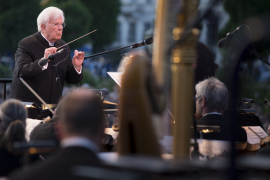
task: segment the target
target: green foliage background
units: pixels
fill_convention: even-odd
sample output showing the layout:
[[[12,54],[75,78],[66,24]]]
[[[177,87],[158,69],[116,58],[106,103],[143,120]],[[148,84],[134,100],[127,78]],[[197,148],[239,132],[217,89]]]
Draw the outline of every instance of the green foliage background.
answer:
[[[269,112],[269,110],[264,104],[264,98],[270,99],[270,92],[269,79],[261,81],[261,70],[260,66],[267,66],[268,69],[268,65],[261,63],[261,65],[258,65],[257,61],[261,61],[255,57],[251,55],[247,55],[241,64],[241,68],[239,74],[239,98],[249,98],[254,99],[258,107],[262,108],[263,113]],[[269,17],[270,9],[270,0],[248,0],[242,1],[226,0],[223,5],[230,17],[229,21],[226,25],[224,29],[219,32],[219,39],[226,37],[226,32],[231,32],[241,25],[243,24],[247,24],[249,18],[255,18],[262,21],[261,22],[267,30],[268,23],[263,22],[263,17]],[[220,68],[216,72],[216,76],[228,86],[229,86],[228,73],[229,53],[228,49],[224,48],[220,50],[223,56]],[[252,43],[259,54],[263,54],[263,56],[267,58],[270,53],[270,43],[269,39],[264,37]],[[257,27],[255,26],[249,28],[252,36],[257,33]]]
[[[18,43],[21,39],[30,35],[37,32],[37,25],[36,20],[41,10],[40,8],[39,1],[35,0],[28,0],[26,4],[25,1],[9,0],[8,1],[4,0],[0,0],[0,52],[2,56],[9,53],[14,54],[17,48]]]
[[[8,56],[13,58],[17,48],[18,42],[22,39],[37,32],[37,25],[36,20],[40,12],[47,7],[54,6],[62,9],[65,14],[65,21],[67,25],[64,29],[62,39],[67,42],[69,42],[93,30],[97,29],[97,31],[89,35],[74,42],[69,45],[71,49],[77,49],[86,43],[92,43],[94,52],[100,52],[104,46],[109,45],[114,41],[116,35],[117,21],[117,17],[120,10],[120,4],[119,0],[43,0],[29,0],[25,1],[11,0],[0,0],[0,54],[3,56]],[[83,83],[87,83],[98,88],[112,84],[109,80],[105,80],[98,77],[94,77],[86,69]],[[12,78],[12,70],[0,62],[0,78]]]
[[[92,22],[92,29],[97,29],[97,32],[95,32],[92,37],[91,35],[94,51],[95,52],[99,52],[103,50],[104,50],[104,45],[107,45],[115,40],[116,34],[117,21],[116,20],[118,15],[120,11],[120,2],[117,0],[81,0],[82,3],[87,7],[89,12],[93,14],[94,14]]]
[[[43,1],[31,0],[24,1],[12,0],[0,0],[0,52],[2,55],[14,54],[17,48],[18,42],[25,37],[37,32],[36,20],[40,12],[47,7],[52,6],[58,7],[64,11],[67,25],[64,29],[63,34],[63,38],[67,43],[93,30],[97,29],[97,32],[96,32],[70,44],[71,49],[80,47],[82,45],[87,42],[92,42],[95,51],[101,50],[106,45],[108,45],[114,41],[116,35],[117,17],[120,10],[120,4],[119,0],[67,0],[47,0],[45,4],[39,4]]]

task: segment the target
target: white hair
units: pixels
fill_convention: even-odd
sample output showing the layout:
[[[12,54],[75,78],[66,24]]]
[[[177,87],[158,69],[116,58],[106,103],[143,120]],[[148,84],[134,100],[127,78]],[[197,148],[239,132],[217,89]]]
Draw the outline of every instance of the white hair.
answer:
[[[39,15],[37,19],[37,24],[39,33],[42,30],[41,25],[44,24],[48,24],[48,23],[51,17],[52,19],[53,17],[53,21],[54,20],[60,17],[61,16],[64,22],[64,20],[65,20],[63,11],[61,9],[54,7],[47,7],[49,8],[45,8]]]
[[[210,108],[220,110],[225,110],[227,102],[228,96],[228,91],[224,83],[223,83],[216,78],[212,77],[210,78],[209,78],[196,84],[195,89],[198,97],[200,96],[205,98],[206,100],[206,105]]]

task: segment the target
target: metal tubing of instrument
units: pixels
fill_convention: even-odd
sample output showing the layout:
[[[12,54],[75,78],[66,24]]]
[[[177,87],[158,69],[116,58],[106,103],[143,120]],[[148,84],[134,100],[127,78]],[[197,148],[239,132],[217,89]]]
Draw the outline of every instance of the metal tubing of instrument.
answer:
[[[12,79],[10,78],[0,78],[0,83],[4,83],[4,93],[3,91],[4,95],[4,100],[6,100],[6,84],[8,83],[12,83]]]
[[[183,42],[179,43],[172,51],[171,61],[172,85],[171,83],[172,95],[172,109],[173,115],[175,119],[175,123],[173,128],[174,140],[174,158],[189,158],[190,146],[189,144],[191,131],[190,129],[193,111],[193,103],[192,99],[194,95],[194,80],[193,69],[192,65],[195,61],[196,57],[195,48],[197,37],[199,33],[194,29]],[[187,20],[194,16],[194,13],[196,13],[198,8],[198,1],[184,0],[182,9],[177,18],[177,26],[173,30],[173,39],[177,41],[181,36],[184,32],[184,29],[187,23]]]
[[[4,84],[4,100],[6,100],[6,81]]]
[[[154,38],[155,40],[153,46],[154,46],[153,51],[153,58],[152,62],[154,69],[154,71],[158,85],[163,86],[166,81],[165,80],[165,76],[168,72],[166,74],[166,69],[169,69],[169,63],[166,63],[165,59],[169,58],[167,54],[169,43],[169,39],[171,38],[171,34],[168,27],[169,20],[169,15],[168,6],[170,1],[166,0],[159,0],[157,2],[156,15],[156,19],[154,31]]]

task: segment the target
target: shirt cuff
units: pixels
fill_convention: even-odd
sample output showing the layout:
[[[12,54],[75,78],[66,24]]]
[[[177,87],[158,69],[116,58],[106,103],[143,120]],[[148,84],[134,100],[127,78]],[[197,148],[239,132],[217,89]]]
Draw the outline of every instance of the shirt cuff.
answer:
[[[76,70],[78,74],[81,74],[82,70],[82,67],[80,71],[79,71],[73,66],[75,70]]]
[[[42,71],[46,70],[48,66],[48,62],[46,65],[42,66]]]

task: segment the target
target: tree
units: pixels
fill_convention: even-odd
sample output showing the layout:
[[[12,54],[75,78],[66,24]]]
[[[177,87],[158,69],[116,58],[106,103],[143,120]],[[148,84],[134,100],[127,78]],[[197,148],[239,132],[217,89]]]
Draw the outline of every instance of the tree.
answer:
[[[250,22],[250,18],[255,18],[259,21],[261,22],[265,29],[263,36],[259,39],[255,39],[258,41],[253,42],[256,49],[257,50],[261,53],[266,52],[264,53],[269,54],[269,52],[270,38],[268,34],[269,26],[268,28],[270,14],[269,16],[270,10],[269,12],[270,6],[270,1],[268,0],[261,0],[259,1],[255,0],[235,1],[229,0],[224,2],[224,8],[230,16],[230,20],[229,21],[219,34],[221,38],[225,36],[227,32],[231,32],[238,27],[243,24],[247,24],[250,26],[251,36],[256,36],[258,33],[258,27],[257,27]]]
[[[67,26],[64,31],[63,37],[68,43],[68,40],[75,39],[75,36],[79,37],[83,34],[80,29],[84,29],[85,33],[92,31],[96,29],[98,30],[90,35],[83,38],[83,40],[80,40],[76,43],[70,44],[71,48],[74,47],[78,47],[79,43],[81,45],[87,41],[92,43],[94,51],[97,52],[102,51],[104,46],[111,44],[115,40],[117,24],[117,17],[120,11],[120,4],[119,0],[101,0],[97,1],[91,0],[50,0],[45,3],[46,7],[51,6],[55,6],[60,8],[65,12]],[[68,37],[66,40],[66,35]]]
[[[0,0],[0,27],[1,25],[0,34],[0,54],[5,55],[9,52],[13,55],[17,48],[18,42],[25,37],[37,32],[36,20],[41,10],[49,6],[54,6],[58,7],[64,11],[67,25],[63,32],[63,39],[68,42],[77,38],[97,28],[98,31],[79,40],[70,44],[70,48],[77,48],[87,42],[92,42],[95,51],[101,50],[106,45],[108,45],[114,41],[116,33],[117,17],[120,8],[120,4],[119,0],[101,0],[97,1],[89,0],[53,0],[41,1],[46,3],[40,6],[40,1],[32,0],[25,1],[9,0],[10,1]]]
[[[62,39],[66,41],[67,43],[89,32],[90,27],[92,23],[93,16],[89,13],[86,7],[78,0],[64,0],[66,1],[60,0],[55,0],[45,4],[44,9],[47,7],[52,6],[54,6],[59,8],[64,11],[65,16],[65,20],[66,26],[63,30],[63,34]],[[73,42],[69,45],[71,49],[76,49],[84,44],[84,43],[89,42],[91,35],[88,35],[86,39],[85,37]]]
[[[81,1],[92,15],[93,17],[93,21],[89,30],[90,31],[96,29],[97,29],[97,33],[96,31],[91,38],[93,46],[95,52],[101,51],[105,45],[108,45],[114,41],[116,36],[117,21],[117,17],[120,11],[120,4],[119,0],[100,0],[96,1],[92,0],[81,0]]]
[[[224,2],[224,8],[230,16],[230,21],[226,24],[225,28],[221,30],[219,34],[219,38],[225,37],[227,32],[231,32],[241,25],[244,24],[249,24],[251,36],[253,41],[252,43],[257,51],[265,57],[268,57],[269,53],[270,38],[268,34],[270,27],[268,27],[270,3],[270,1],[266,0],[259,0],[261,1],[254,0],[236,1],[228,0]],[[259,59],[253,55],[246,53],[241,64],[241,68],[239,74],[240,85],[239,94],[239,98],[243,97],[247,98],[251,98],[255,100],[261,107],[264,107],[263,102],[264,98],[266,98],[268,94],[268,80],[264,81],[259,81],[262,73],[262,68],[269,68],[265,63],[259,63]],[[227,86],[229,86],[228,75],[230,61],[231,55],[234,48],[241,45],[233,41],[229,41],[227,45],[227,49],[225,48],[221,50],[223,55],[222,64],[217,72],[217,77],[223,81],[225,81]],[[265,33],[262,33],[260,38],[255,39],[254,36],[258,36],[260,30],[258,25],[262,25]],[[236,34],[234,35],[243,38],[238,40],[244,41],[247,37],[243,37],[244,29],[246,30],[248,29],[244,28],[239,32],[240,36]],[[230,46],[230,50],[232,51],[228,51]],[[248,47],[252,48],[251,45]]]
[[[25,37],[37,32],[37,25],[36,21],[37,17],[40,12],[40,8],[39,1],[33,0],[28,0],[27,3],[25,1],[9,0],[8,1],[4,0],[0,0],[0,28],[0,53],[3,55],[14,54],[17,48],[18,42]]]
[[[268,27],[268,21],[270,16],[269,14],[270,5],[270,1],[266,0],[262,0],[258,1],[254,0],[236,1],[229,0],[224,2],[224,8],[230,16],[230,20],[229,21],[224,28],[220,31],[219,35],[219,39],[225,37],[227,32],[231,32],[241,25],[244,24],[248,24],[250,28],[250,33],[253,38],[253,41],[252,43],[257,51],[265,57],[269,56],[270,37],[268,34],[270,27]],[[242,75],[248,75],[255,79],[255,80],[259,80],[261,75],[260,71],[259,66],[254,64],[259,61],[258,58],[251,54],[248,54],[243,60],[243,64],[242,69],[247,71],[242,71]],[[229,57],[227,48],[222,49],[223,58],[222,62],[225,67],[228,63]],[[254,20],[261,24],[264,29],[264,33],[262,33],[260,38],[254,38],[255,36],[259,35],[258,26],[254,25]],[[238,43],[233,41],[230,41],[227,47],[231,47]],[[239,32],[240,35],[244,33],[244,29],[248,32],[247,28],[243,28]],[[242,37],[244,41],[248,37],[243,37]],[[228,71],[224,68],[224,72]],[[266,63],[262,65],[267,66]]]

